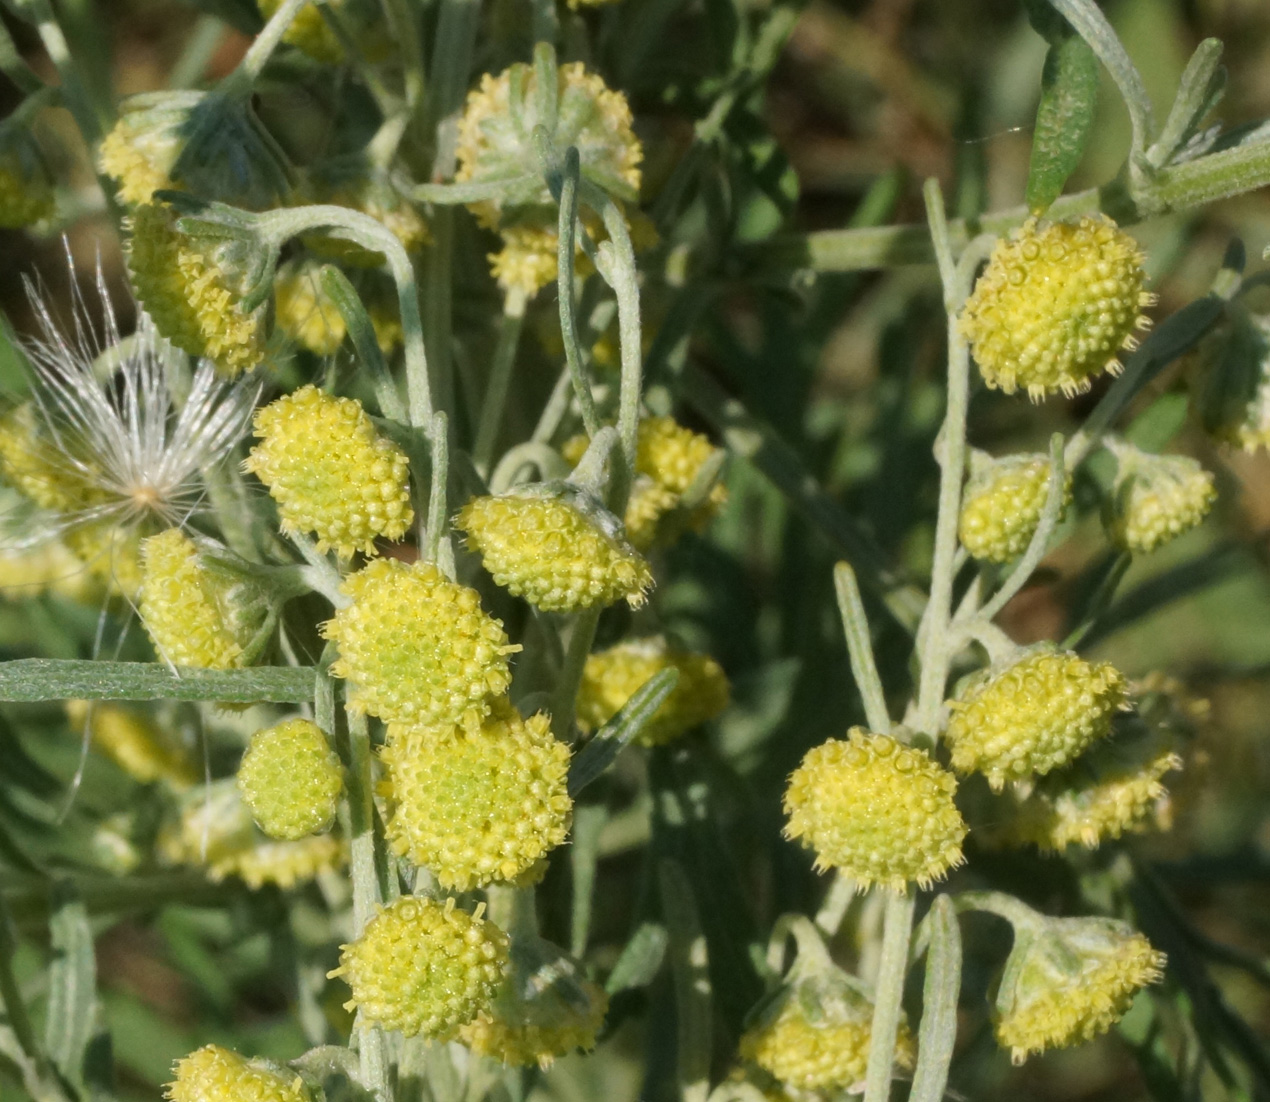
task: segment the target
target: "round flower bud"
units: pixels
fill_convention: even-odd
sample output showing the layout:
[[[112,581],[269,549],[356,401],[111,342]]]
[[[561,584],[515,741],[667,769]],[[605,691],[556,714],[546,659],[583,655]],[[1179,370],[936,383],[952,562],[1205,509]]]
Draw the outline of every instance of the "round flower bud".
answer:
[[[390,776],[383,793],[392,797],[393,814],[387,831],[394,849],[417,865],[427,867],[445,889],[460,891],[518,877],[568,836],[572,805],[567,789],[570,748],[552,735],[548,716],[539,713],[524,721],[510,704],[500,704],[478,729],[392,726],[382,755]]]
[[[72,700],[66,703],[67,715],[73,729],[81,731],[86,728],[94,746],[132,778],[143,784],[163,782],[179,792],[190,788],[199,777],[189,756],[170,734],[149,721],[147,717],[109,703]]]
[[[0,415],[0,479],[41,508],[60,513],[70,513],[86,509],[104,500],[104,494],[93,486],[86,474],[66,451],[40,431],[32,404],[27,402]]]
[[[1119,373],[1118,350],[1137,346],[1132,332],[1149,324],[1139,311],[1155,302],[1154,296],[1141,290],[1145,281],[1144,258],[1136,242],[1103,215],[1082,217],[1078,223],[1046,223],[1031,218],[1009,237],[999,240],[962,313],[960,325],[988,386],[1011,394],[1021,387],[1035,400],[1060,391],[1068,396],[1089,390],[1092,379],[1103,371]]]
[[[578,148],[582,173],[587,180],[622,199],[635,200],[639,188],[642,147],[633,132],[631,111],[623,94],[609,89],[598,75],[588,72],[582,64],[545,65],[546,55],[540,52],[537,65],[516,64],[497,76],[484,74],[479,89],[469,94],[459,125],[457,182],[507,181],[530,174],[539,178],[512,198],[515,205],[555,206],[541,174],[533,135],[535,128],[548,122],[544,111],[549,89],[539,89],[540,76],[553,70],[557,80],[554,130],[547,136],[556,149]],[[507,200],[499,198],[472,204],[479,217],[492,227]]]
[[[1057,919],[1038,917],[1038,923],[1016,923],[1015,942],[1001,981],[996,1003],[995,1024],[999,1044],[1010,1049],[1014,1064],[1021,1064],[1029,1054],[1043,1052],[1046,1048],[1073,1046],[1106,1031],[1125,1014],[1138,990],[1161,979],[1166,957],[1124,922],[1100,917]]]
[[[454,526],[467,533],[467,542],[480,553],[485,566],[497,583],[544,612],[574,612],[599,605],[604,606],[624,597],[633,608],[642,605],[653,578],[647,562],[626,540],[621,523],[587,492],[564,484],[539,487],[521,487],[504,495],[473,498],[457,515]]]
[[[798,997],[787,998],[775,1020],[745,1033],[740,1042],[740,1056],[759,1065],[788,1088],[811,1091],[826,1090],[852,1090],[864,1081],[870,1047],[873,1006],[863,995],[856,994],[854,1000],[839,999],[834,1006],[821,1008],[812,1017]],[[895,1064],[908,1071],[915,1065],[915,1043],[908,1023],[901,1019],[896,1040]]]
[[[667,743],[721,714],[729,704],[729,685],[721,666],[708,655],[687,651],[668,644],[664,637],[658,636],[622,643],[587,658],[577,697],[577,723],[585,733],[597,729],[609,721],[641,686],[662,670],[672,668],[678,671],[680,680],[637,736],[637,741],[648,746]]]
[[[1008,562],[1023,553],[1035,532],[1047,499],[1051,465],[1046,455],[1016,455],[995,459],[977,450],[972,452],[970,477],[967,483],[959,520],[959,538],[966,550],[976,559],[1000,563]],[[1071,498],[1069,475],[1064,486],[1064,508]]]
[[[243,666],[256,626],[249,609],[243,606],[240,592],[202,564],[197,544],[175,527],[141,542],[142,578],[139,605],[140,618],[161,657],[174,665],[214,669],[228,669]]]
[[[346,579],[341,589],[352,601],[323,626],[323,635],[339,644],[340,656],[330,669],[334,675],[352,680],[348,706],[391,722],[425,725],[458,724],[469,729],[477,727],[490,712],[493,699],[505,693],[510,683],[507,656],[521,647],[509,644],[500,622],[482,611],[476,590],[448,581],[435,565],[420,561],[410,566],[395,560],[378,559]]]
[[[442,1040],[451,1039],[461,1027],[487,1012],[508,967],[508,942],[505,934],[490,922],[455,908],[453,898],[444,904],[407,895],[383,909],[367,924],[359,939],[342,947],[340,966],[328,975],[343,977],[353,991],[347,1009],[358,1009],[367,1021],[406,1035]]]
[[[544,226],[525,224],[508,226],[500,230],[502,249],[488,255],[492,274],[504,292],[518,291],[527,298],[531,298],[543,287],[556,281],[558,274],[558,235],[554,230]]]
[[[213,881],[220,881],[232,875],[241,879],[249,888],[256,890],[267,884],[272,884],[284,890],[312,881],[322,873],[337,872],[347,866],[349,858],[348,846],[344,840],[331,834],[322,834],[293,840],[273,841],[257,839],[250,845],[232,852],[210,866],[209,875]]]
[[[409,461],[403,450],[377,433],[371,420],[356,399],[331,397],[310,384],[256,411],[254,432],[259,439],[243,466],[258,476],[277,503],[284,533],[314,533],[319,551],[333,549],[344,560],[359,550],[368,555],[375,554],[375,538],[401,539],[414,517],[409,494]]]
[[[209,1044],[180,1059],[174,1067],[175,1080],[166,1086],[165,1097],[172,1102],[309,1102],[311,1096],[299,1076],[270,1062],[259,1059],[248,1060],[233,1051],[214,1044]]]
[[[322,730],[310,721],[296,718],[257,732],[252,737],[237,774],[237,783],[245,801],[260,828],[271,838],[293,840],[329,829],[334,819],[343,785],[341,764]]]
[[[962,773],[982,772],[997,792],[1007,781],[1024,779],[1065,765],[1110,731],[1112,718],[1124,701],[1126,681],[1110,663],[1091,664],[1072,652],[1061,652],[1047,645],[1032,650],[1003,669],[984,673],[959,700],[949,702],[951,715],[947,731],[953,768]]]
[[[889,735],[872,734],[857,726],[845,740],[831,740],[811,749],[789,779],[783,803],[789,820],[784,833],[816,851],[816,869],[837,868],[864,889],[874,884],[901,893],[912,881],[925,888],[964,861],[960,845],[968,829],[953,801],[957,780],[920,749],[906,746]]]
[[[55,209],[55,198],[52,178],[39,148],[29,130],[20,127],[10,130],[5,136],[0,151],[0,228],[18,229],[30,226],[51,216]]]
[[[578,964],[557,947],[535,937],[517,937],[511,944],[510,969],[488,1013],[462,1027],[457,1038],[479,1054],[501,1061],[504,1065],[550,1067],[556,1058],[579,1049],[590,1051],[607,1012],[608,998],[603,989],[585,979]]]
[[[1167,773],[1182,768],[1182,760],[1170,747],[1150,738],[1126,752],[1108,744],[1094,749],[1061,773],[1050,773],[1022,803],[1006,827],[1006,836],[1016,844],[1033,843],[1043,852],[1057,852],[1075,843],[1093,849],[1105,840],[1155,827],[1167,829],[1172,819],[1168,793],[1160,779]]]
[[[1118,471],[1109,514],[1111,536],[1118,547],[1136,553],[1149,553],[1201,523],[1216,498],[1213,476],[1190,457],[1153,455],[1121,441],[1110,441],[1107,446],[1117,457]]]
[[[160,203],[139,206],[128,221],[130,233],[127,245],[128,264],[137,297],[161,334],[189,355],[211,359],[222,374],[232,377],[261,363],[265,350],[265,309],[263,305],[248,313],[242,307],[244,275],[225,262],[222,251],[206,240],[180,233],[172,210]]]

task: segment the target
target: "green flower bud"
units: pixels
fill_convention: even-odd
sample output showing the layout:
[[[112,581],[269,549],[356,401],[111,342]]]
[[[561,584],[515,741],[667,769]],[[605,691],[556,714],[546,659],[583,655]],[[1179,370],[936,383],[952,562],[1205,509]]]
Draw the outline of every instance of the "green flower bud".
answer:
[[[237,774],[237,784],[259,827],[271,838],[293,840],[329,829],[334,820],[343,786],[342,767],[321,729],[308,720],[296,718],[257,732],[252,737]]]
[[[1122,441],[1108,441],[1107,446],[1117,458],[1118,468],[1108,519],[1113,541],[1123,549],[1145,555],[1201,523],[1209,511],[1216,497],[1213,476],[1191,457],[1152,455]]]
[[[1048,455],[1014,455],[995,459],[976,449],[971,451],[970,476],[965,489],[959,522],[959,539],[975,559],[1003,563],[1018,557],[1027,547],[1038,525],[1047,497],[1051,466]],[[1069,475],[1065,480],[1064,507],[1071,499]]]
[[[268,1061],[257,1059],[249,1060],[230,1050],[210,1043],[180,1060],[175,1065],[175,1079],[166,1088],[164,1096],[172,1102],[310,1102],[310,1095],[299,1076]]]

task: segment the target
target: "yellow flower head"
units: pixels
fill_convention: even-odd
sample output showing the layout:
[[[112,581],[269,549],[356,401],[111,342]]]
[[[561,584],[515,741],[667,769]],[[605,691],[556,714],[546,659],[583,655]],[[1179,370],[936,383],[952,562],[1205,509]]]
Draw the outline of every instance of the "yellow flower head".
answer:
[[[908,747],[889,735],[872,734],[859,727],[849,730],[847,740],[830,740],[810,750],[790,778],[783,803],[789,820],[784,833],[815,850],[817,869],[837,868],[863,888],[875,884],[900,893],[913,881],[924,888],[964,861],[960,845],[968,829],[953,801],[957,780],[920,749]]]
[[[174,1067],[175,1079],[166,1087],[165,1096],[171,1102],[310,1102],[310,1095],[299,1076],[267,1061],[258,1059],[248,1060],[237,1053],[215,1044],[209,1044],[180,1059]]]
[[[344,61],[345,53],[341,42],[329,25],[316,3],[307,3],[300,9],[283,36],[283,41],[296,47],[314,60],[324,64],[337,65]],[[266,20],[276,13],[283,0],[257,0],[260,11]],[[322,0],[334,8],[342,7],[340,0]]]
[[[347,334],[347,327],[338,309],[325,293],[320,282],[320,264],[303,261],[280,266],[274,281],[275,320],[278,327],[299,345],[318,356],[331,356],[341,347]],[[389,356],[401,342],[402,334],[395,303],[388,302],[378,286],[360,286],[359,290],[381,352]]]
[[[212,360],[223,375],[234,376],[259,364],[265,355],[265,311],[263,305],[248,313],[242,307],[242,276],[225,267],[218,250],[201,240],[179,232],[173,212],[163,204],[148,203],[137,208],[129,221],[128,263],[136,295],[162,335],[188,354]]]
[[[443,904],[428,899],[405,896],[382,910],[368,924],[357,940],[342,947],[340,966],[328,975],[343,977],[353,991],[346,1008],[359,1010],[367,1021],[407,1035],[442,1040],[452,1039],[460,1028],[488,1011],[508,967],[508,942],[505,934],[490,922],[456,908],[452,899]]]
[[[376,538],[401,539],[414,517],[409,495],[409,463],[404,451],[377,433],[371,420],[356,399],[331,397],[310,384],[259,409],[254,418],[255,435],[261,439],[243,465],[258,476],[278,504],[283,532],[315,533],[319,551],[334,549],[341,558],[348,559],[357,551],[374,555]]]
[[[721,666],[708,655],[687,651],[671,645],[661,636],[622,643],[588,657],[580,684],[577,701],[577,721],[583,731],[592,731],[607,723],[641,686],[662,670],[672,668],[679,672],[678,682],[638,736],[638,741],[647,746],[667,743],[721,714],[729,704],[729,685]]]
[[[0,479],[41,508],[61,513],[67,513],[89,508],[103,500],[103,496],[91,483],[73,457],[39,429],[34,406],[29,401],[0,415]]]
[[[477,592],[447,580],[435,566],[421,561],[409,566],[395,560],[378,559],[345,580],[342,590],[352,601],[323,626],[323,635],[339,644],[340,658],[330,667],[334,675],[352,680],[348,705],[390,722],[424,725],[458,724],[469,729],[477,727],[490,712],[495,698],[505,693],[510,683],[507,656],[521,647],[508,644],[501,622],[488,616],[481,608]]]
[[[1085,216],[1076,223],[1047,223],[1032,219],[996,245],[988,265],[966,303],[960,323],[988,387],[1011,393],[1022,386],[1034,400],[1060,391],[1067,395],[1088,391],[1093,378],[1104,371],[1119,373],[1118,351],[1137,346],[1132,332],[1149,324],[1139,310],[1154,303],[1154,296],[1144,291],[1144,258],[1136,243],[1105,216]]]
[[[1149,553],[1200,524],[1209,511],[1216,497],[1213,476],[1191,457],[1153,455],[1121,441],[1112,441],[1107,444],[1116,456],[1118,465],[1114,495],[1109,512],[1112,538],[1119,547],[1140,554]]]
[[[626,540],[620,522],[589,494],[572,487],[544,488],[521,487],[504,495],[473,498],[458,514],[454,525],[467,534],[467,543],[478,551],[496,583],[545,612],[573,612],[625,598],[633,608],[642,605],[653,580],[648,563]]]
[[[1000,791],[1006,781],[1021,780],[1062,767],[1110,731],[1112,718],[1125,699],[1126,679],[1108,662],[1092,664],[1072,653],[1041,645],[998,672],[988,671],[958,700],[949,702],[951,714],[947,732],[954,768],[960,773],[983,772],[994,790]]]
[[[188,111],[164,109],[158,114],[154,110],[136,109],[130,100],[122,104],[119,119],[103,140],[98,151],[98,165],[102,174],[118,182],[118,197],[124,203],[133,205],[149,203],[157,190],[183,190],[181,184],[172,178],[172,172],[185,143],[182,134],[189,121]]]
[[[1106,918],[1043,919],[1034,930],[1027,924],[1016,924],[1015,943],[1002,978],[996,1004],[996,1035],[1001,1046],[1010,1049],[1014,1064],[1021,1064],[1030,1053],[1078,1044],[1106,1031],[1126,1012],[1139,989],[1161,979],[1166,957],[1124,922]]]
[[[142,538],[138,531],[108,522],[82,524],[67,531],[63,537],[64,544],[81,562],[88,573],[105,584],[109,592],[121,594],[129,600],[136,598],[143,580],[141,557]]]
[[[556,281],[558,273],[558,236],[554,229],[531,224],[517,224],[500,229],[502,247],[498,252],[489,254],[492,275],[504,291],[518,290],[528,299],[543,287]]]
[[[66,702],[66,712],[74,729],[83,730],[86,726],[94,746],[136,781],[146,784],[161,781],[178,791],[185,791],[196,782],[198,775],[189,756],[172,735],[154,724],[145,716],[109,703],[74,700]]]
[[[971,475],[967,484],[959,521],[959,537],[968,552],[978,560],[1004,563],[1016,558],[1026,549],[1037,527],[1047,496],[1051,465],[1048,457],[1043,455],[1017,455],[994,459],[981,452],[973,452],[971,462]],[[1067,476],[1064,491],[1064,507],[1070,500],[1071,477]]]
[[[873,1006],[863,995],[854,994],[854,1000],[843,995],[828,1005],[808,1006],[796,994],[786,999],[776,1019],[746,1032],[740,1042],[740,1056],[760,1066],[788,1088],[806,1091],[851,1090],[864,1081],[870,1044]],[[896,1041],[895,1064],[902,1069],[912,1069],[915,1058],[915,1043],[907,1022],[901,1019]]]
[[[1006,829],[1007,838],[1016,843],[1033,843],[1043,852],[1057,852],[1076,843],[1092,850],[1105,840],[1155,827],[1167,829],[1171,819],[1169,796],[1161,780],[1167,773],[1182,768],[1182,759],[1168,746],[1153,738],[1126,752],[1108,743],[1098,747],[1061,772],[1049,774],[1021,804]]]
[[[95,604],[102,592],[93,575],[83,562],[72,553],[63,540],[52,540],[33,550],[0,553],[0,599],[19,600],[51,592],[72,601]]]
[[[293,840],[328,829],[334,820],[343,786],[343,777],[339,758],[330,747],[325,734],[312,721],[296,718],[254,733],[237,773],[237,785],[256,822],[266,834],[275,839]]]
[[[553,119],[547,117],[550,90],[538,88],[539,75],[547,68],[517,64],[497,76],[484,74],[478,90],[470,93],[459,126],[457,181],[500,181],[540,173],[533,137],[535,126],[547,126],[550,138],[558,149],[578,148],[583,176],[621,199],[635,199],[640,183],[641,145],[633,133],[631,111],[623,94],[609,89],[598,75],[588,72],[581,63],[567,63],[557,67],[556,111]],[[516,205],[550,207],[554,204],[545,183],[536,182],[516,197]],[[494,225],[505,200],[492,199],[473,206],[488,225]]]
[[[510,704],[503,703],[479,728],[391,726],[382,756],[390,776],[383,793],[392,799],[393,812],[388,831],[394,848],[417,865],[429,868],[443,888],[460,891],[516,878],[567,837],[573,805],[566,788],[571,750],[552,735],[548,716],[539,713],[524,721]]]
[[[556,1058],[579,1049],[590,1051],[607,1012],[608,998],[603,989],[585,979],[578,964],[556,947],[540,939],[518,937],[512,942],[510,969],[488,1013],[462,1027],[457,1037],[474,1051],[508,1065],[550,1067]]]
[[[259,624],[253,610],[244,603],[241,591],[202,564],[197,544],[175,527],[141,542],[142,577],[139,605],[140,618],[161,657],[174,665],[214,669],[229,669],[242,666]]]
[[[258,838],[250,845],[234,851],[211,865],[208,871],[211,880],[220,881],[230,876],[236,876],[254,891],[270,883],[284,890],[312,881],[322,873],[339,871],[347,866],[349,858],[348,843],[332,834],[322,834],[291,840],[271,841]]]

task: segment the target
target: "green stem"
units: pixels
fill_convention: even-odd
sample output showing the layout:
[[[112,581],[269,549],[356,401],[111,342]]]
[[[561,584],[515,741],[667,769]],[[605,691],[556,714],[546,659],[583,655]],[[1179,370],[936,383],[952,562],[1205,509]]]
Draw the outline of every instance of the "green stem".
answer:
[[[449,467],[448,436],[448,423],[444,411],[437,411],[434,416],[431,433],[431,479],[427,525],[427,560],[437,564],[449,579],[454,581],[455,571],[453,549],[449,536],[449,519],[447,507],[447,484]]]
[[[992,891],[974,891],[960,893],[951,899],[958,913],[970,911],[981,911],[991,913],[1005,919],[1018,929],[1034,929],[1045,922],[1045,917],[1015,897],[1002,892]]]
[[[561,477],[568,473],[567,465],[558,452],[547,444],[531,440],[515,446],[505,453],[489,478],[489,488],[492,493],[502,493],[513,485],[520,471],[526,467],[536,467],[542,480]]]
[[[335,265],[324,265],[318,275],[322,290],[332,301],[342,317],[360,363],[370,374],[382,414],[387,418],[402,424],[408,424],[409,414],[385,361],[370,319],[360,296],[345,274]]]
[[[509,290],[505,295],[503,312],[473,451],[473,462],[483,478],[488,476],[493,458],[510,388],[510,382],[523,325],[526,302],[525,294],[518,290]]]
[[[269,19],[241,60],[237,68],[226,78],[225,87],[229,89],[239,85],[249,87],[255,84],[269,60],[300,11],[310,0],[283,0],[282,4]]]
[[[875,733],[886,734],[891,731],[891,722],[882,685],[875,661],[869,628],[854,570],[845,562],[839,562],[834,569],[834,580],[839,610],[846,638],[852,672],[863,700],[866,717],[870,727]]]
[[[586,661],[592,647],[602,608],[596,607],[581,611],[575,618],[559,679],[551,699],[552,728],[556,737],[566,742],[573,742],[576,699]]]
[[[828,936],[832,938],[840,927],[848,909],[856,894],[856,883],[848,876],[839,870],[835,875],[828,891],[815,917],[815,924]]]
[[[955,908],[947,895],[941,893],[934,901],[923,925],[930,929],[930,937],[923,994],[923,1011],[919,1032],[918,1058],[908,1102],[940,1102],[944,1097],[955,1043],[957,1023],[957,1005],[961,979],[962,949]]]
[[[910,889],[901,894],[891,894],[886,903],[881,956],[875,990],[876,994],[863,1102],[885,1102],[889,1098],[899,1021],[903,1011],[901,1002],[908,963],[908,952],[915,906],[915,895]]]

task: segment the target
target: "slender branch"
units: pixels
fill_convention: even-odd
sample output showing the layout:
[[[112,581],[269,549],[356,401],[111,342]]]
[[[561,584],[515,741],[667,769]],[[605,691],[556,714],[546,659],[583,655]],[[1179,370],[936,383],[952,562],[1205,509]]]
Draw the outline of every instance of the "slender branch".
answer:
[[[561,332],[567,364],[586,433],[593,438],[599,430],[600,424],[589,382],[586,377],[580,353],[575,312],[574,287],[575,257],[580,162],[577,149],[571,146],[566,152],[559,179],[558,250],[558,296]]]
[[[226,85],[241,84],[249,87],[257,81],[267,63],[300,11],[310,0],[283,0],[283,2],[270,18],[243,57],[235,71],[226,78]]]
[[[854,571],[847,562],[839,562],[834,569],[834,579],[840,615],[842,620],[852,671],[863,700],[867,720],[872,731],[881,734],[890,733],[891,723],[884,691],[876,665],[868,623]]]
[[[473,463],[483,477],[489,474],[510,388],[510,382],[524,320],[526,297],[522,291],[510,290],[506,293],[499,332],[481,412],[473,453]]]
[[[449,465],[447,417],[443,411],[438,411],[434,414],[431,432],[431,479],[427,525],[427,560],[436,563],[451,581],[455,578],[453,549],[449,537],[449,519],[447,509],[447,485]]]
[[[915,906],[915,894],[910,889],[902,894],[892,894],[886,901],[882,948],[876,987],[876,995],[863,1102],[885,1102],[889,1098],[899,1020],[903,1012],[901,1003],[908,962],[908,951]]]

